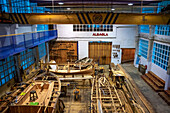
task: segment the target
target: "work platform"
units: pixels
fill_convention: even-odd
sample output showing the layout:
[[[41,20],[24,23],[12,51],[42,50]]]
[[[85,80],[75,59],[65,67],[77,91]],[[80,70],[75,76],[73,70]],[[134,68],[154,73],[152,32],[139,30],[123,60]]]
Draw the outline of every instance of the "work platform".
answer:
[[[0,59],[3,59],[7,57],[21,52],[29,48],[32,48],[40,44],[56,38],[57,38],[57,30],[52,30],[48,31],[36,32],[26,33],[18,34],[6,35],[0,36]]]

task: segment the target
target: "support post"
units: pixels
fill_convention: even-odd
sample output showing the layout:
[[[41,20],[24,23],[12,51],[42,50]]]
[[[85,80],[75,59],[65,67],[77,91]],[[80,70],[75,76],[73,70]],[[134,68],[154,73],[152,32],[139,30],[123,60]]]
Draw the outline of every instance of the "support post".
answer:
[[[135,34],[137,34],[135,38],[135,53],[134,66],[137,67],[138,67],[137,59],[139,51],[139,44],[140,34],[139,36],[140,32],[140,27],[138,25],[137,29],[137,33]]]
[[[45,63],[49,63],[49,46],[48,42],[45,43],[46,47],[46,56]]]
[[[38,66],[38,63],[40,59],[39,58],[39,53],[38,46],[36,46],[34,52],[35,61],[35,65]]]
[[[20,69],[19,65],[20,67],[19,59],[19,55],[14,55],[15,63],[17,75],[16,73],[16,79],[15,77],[16,82],[21,82],[22,81],[22,77],[20,73]]]
[[[152,52],[153,46],[154,36],[155,26],[153,25],[149,25],[149,31],[150,29],[149,34],[149,38],[148,36],[149,40],[148,48],[147,57],[147,71],[146,69],[147,73],[149,71],[151,71],[152,57]]]
[[[165,81],[165,86],[164,90],[168,90],[168,89],[170,86],[170,55],[169,53],[169,58],[167,70],[167,77]]]

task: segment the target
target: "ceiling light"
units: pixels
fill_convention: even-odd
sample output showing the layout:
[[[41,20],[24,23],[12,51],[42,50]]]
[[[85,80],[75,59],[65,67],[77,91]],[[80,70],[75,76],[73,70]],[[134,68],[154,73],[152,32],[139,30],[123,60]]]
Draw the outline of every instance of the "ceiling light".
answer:
[[[134,4],[132,3],[128,3],[129,6],[132,6]]]
[[[61,5],[65,4],[62,2],[57,3],[60,5]]]
[[[67,8],[67,10],[70,10],[72,8]]]
[[[116,9],[113,8],[110,10],[114,11]]]

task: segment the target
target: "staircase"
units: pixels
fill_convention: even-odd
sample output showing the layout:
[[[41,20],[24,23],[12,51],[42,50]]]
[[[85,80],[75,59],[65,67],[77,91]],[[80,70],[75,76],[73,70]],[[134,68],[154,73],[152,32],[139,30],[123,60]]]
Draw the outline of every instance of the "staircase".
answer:
[[[147,73],[146,74],[141,76],[143,80],[147,82],[148,84],[149,85],[157,92],[165,91],[164,90],[165,81],[160,78],[155,74],[151,71],[147,71],[149,72]]]
[[[170,105],[170,88],[169,86],[168,90],[164,90],[163,92],[159,92],[158,95],[160,95],[161,98],[169,105]]]

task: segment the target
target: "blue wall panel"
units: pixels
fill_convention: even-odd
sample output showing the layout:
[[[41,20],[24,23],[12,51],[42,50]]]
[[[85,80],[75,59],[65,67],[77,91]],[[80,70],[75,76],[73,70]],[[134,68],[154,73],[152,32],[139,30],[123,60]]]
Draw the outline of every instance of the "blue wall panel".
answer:
[[[40,59],[44,56],[46,55],[46,48],[45,43],[41,43],[43,44],[38,45],[39,55],[39,59]]]
[[[14,61],[14,57],[12,56],[11,56],[7,57],[7,58],[0,61],[0,86],[4,84],[14,77],[15,73],[16,74]]]

